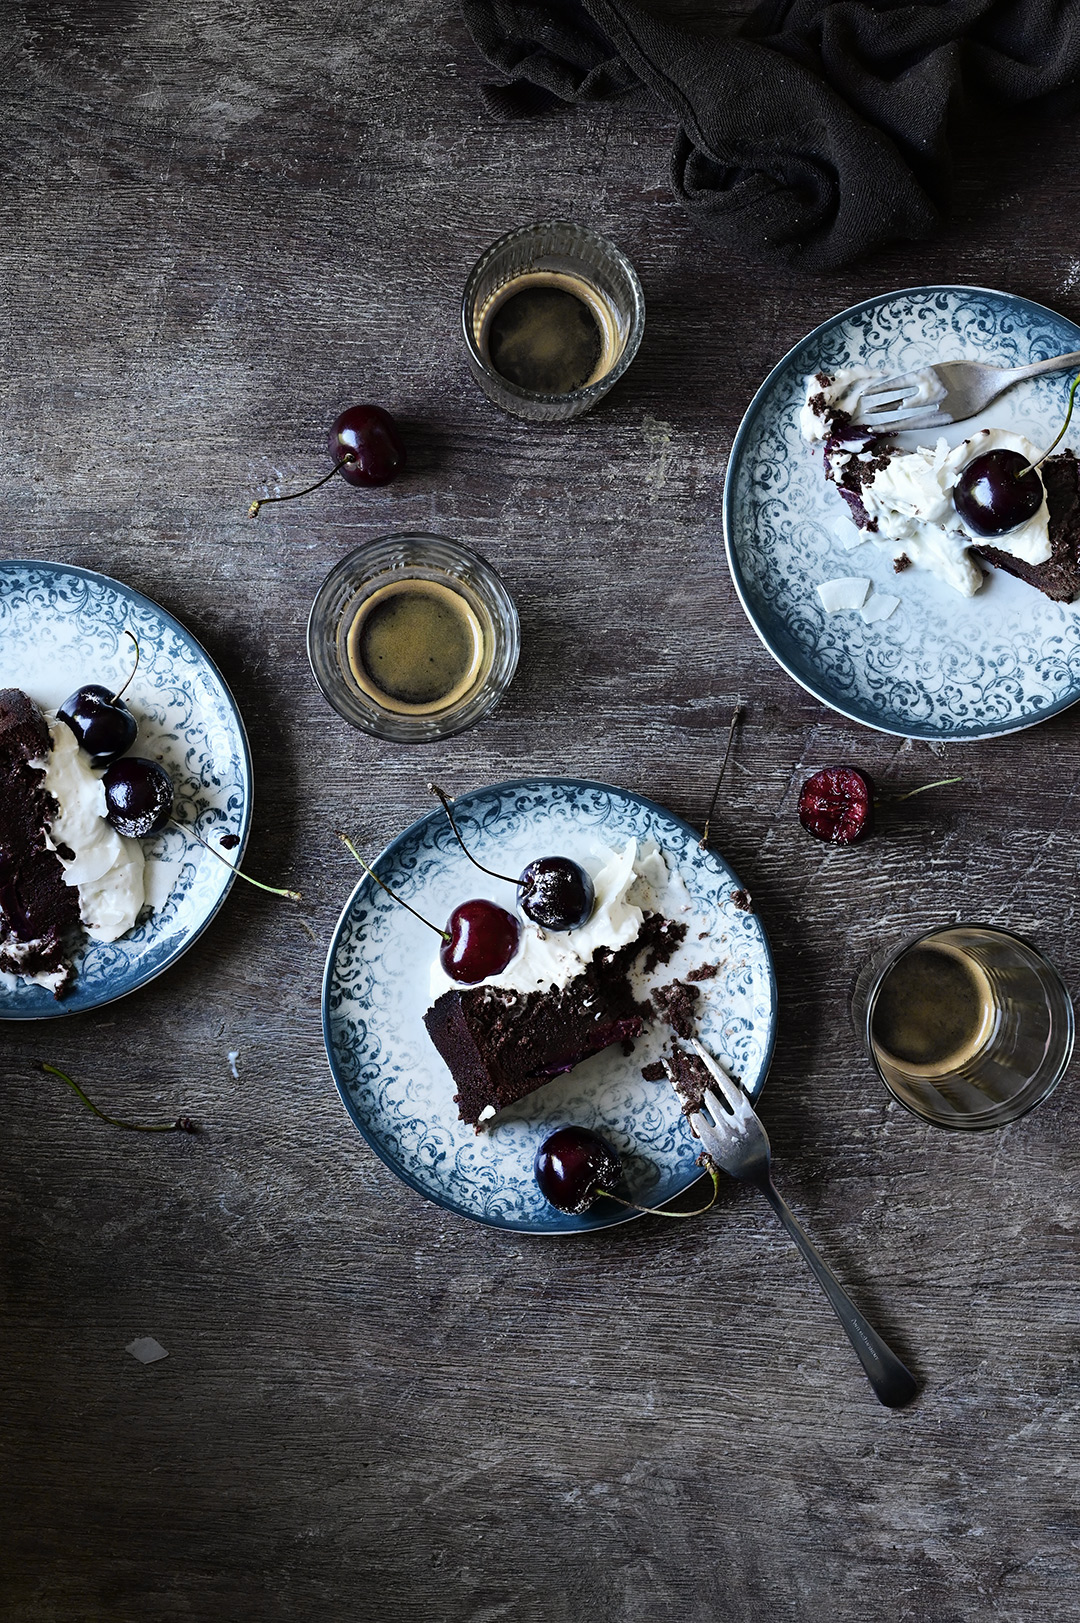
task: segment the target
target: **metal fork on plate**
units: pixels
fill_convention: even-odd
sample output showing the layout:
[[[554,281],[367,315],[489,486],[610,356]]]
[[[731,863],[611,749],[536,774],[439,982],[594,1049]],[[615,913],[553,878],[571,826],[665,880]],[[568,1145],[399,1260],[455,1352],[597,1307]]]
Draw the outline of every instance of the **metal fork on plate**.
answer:
[[[974,416],[1015,383],[1047,373],[1080,366],[1080,351],[1006,370],[974,361],[946,362],[877,382],[862,392],[854,415],[858,425],[876,429],[917,430],[944,426]]]
[[[771,1148],[764,1127],[743,1091],[696,1038],[691,1044],[712,1078],[728,1107],[727,1111],[711,1090],[705,1090],[703,1101],[708,1111],[691,1112],[689,1122],[710,1160],[736,1179],[750,1183],[763,1194],[814,1272],[848,1336],[880,1402],[891,1408],[904,1406],[917,1394],[917,1382],[902,1362],[864,1318],[822,1259],[771,1181]]]

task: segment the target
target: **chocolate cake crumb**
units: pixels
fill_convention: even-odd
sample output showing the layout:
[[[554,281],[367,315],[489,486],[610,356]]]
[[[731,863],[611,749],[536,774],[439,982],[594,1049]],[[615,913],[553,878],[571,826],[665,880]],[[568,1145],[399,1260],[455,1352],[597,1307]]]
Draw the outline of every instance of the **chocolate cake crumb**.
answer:
[[[667,1076],[667,1069],[663,1061],[657,1061],[641,1068],[642,1078],[650,1082],[664,1081]]]
[[[676,1044],[673,1049],[670,1070],[671,1079],[685,1116],[702,1109],[704,1092],[711,1086],[712,1079],[702,1061],[694,1054],[688,1053]]]
[[[710,964],[704,964],[695,969],[688,972],[685,977],[688,982],[702,982],[716,978],[720,970],[720,966],[717,962]]]
[[[684,940],[687,933],[687,925],[664,919],[659,919],[660,928],[656,929],[654,940],[642,967],[642,973],[647,976],[658,967],[667,963]],[[651,914],[652,919],[658,917]]]
[[[695,1033],[696,1011],[701,995],[697,987],[675,979],[667,985],[654,990],[652,996],[660,1014],[680,1037],[689,1038]]]
[[[731,900],[735,908],[744,912],[752,912],[752,899],[750,894],[746,891],[742,889],[737,889],[732,892]]]
[[[894,561],[893,565],[894,573],[899,574],[911,567],[911,560],[905,553],[901,553]]]

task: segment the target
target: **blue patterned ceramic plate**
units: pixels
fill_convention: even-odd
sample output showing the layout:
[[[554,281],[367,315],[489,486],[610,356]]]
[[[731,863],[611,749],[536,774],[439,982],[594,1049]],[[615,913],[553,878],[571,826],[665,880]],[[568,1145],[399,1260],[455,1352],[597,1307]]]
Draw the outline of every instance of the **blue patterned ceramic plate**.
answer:
[[[846,551],[843,543],[858,536],[836,491],[824,482],[821,453],[801,440],[798,419],[808,374],[860,364],[894,375],[937,361],[970,358],[1008,367],[1080,349],[1080,328],[1055,312],[1014,295],[974,288],[945,286],[910,289],[877,297],[832,317],[799,343],[773,370],[751,403],[733,445],[725,484],[724,519],[728,565],[745,610],[760,639],[784,670],[818,699],[852,720],[908,738],[961,741],[999,735],[1030,726],[1080,699],[1080,607],[1053,603],[1032,588],[996,570],[971,600],[921,570],[894,575],[890,558],[869,543]],[[1022,432],[1038,445],[1049,445],[1063,421],[1070,375],[1062,372],[1018,385],[981,415],[943,431],[951,445],[986,425]],[[866,626],[857,614],[826,615],[814,589],[820,582],[861,574],[902,600],[890,619]],[[939,431],[899,437],[901,445],[934,444]],[[1064,443],[1078,445],[1075,427]]]
[[[229,852],[230,861],[241,861],[251,820],[251,761],[243,723],[219,671],[192,635],[162,608],[120,583],[95,572],[55,563],[0,561],[0,687],[21,686],[45,709],[55,709],[72,691],[88,682],[121,685],[132,665],[131,645],[125,627],[138,637],[141,653],[138,671],[125,697],[140,725],[136,749],[164,760],[173,778],[177,819],[197,825],[203,837],[235,834],[241,843]],[[163,972],[197,939],[219,908],[234,879],[225,864],[171,826],[163,833],[145,841],[147,891],[155,909],[131,933],[111,944],[88,942],[77,957],[75,987],[58,1001],[46,989],[0,974],[0,1019],[39,1019],[78,1013],[123,997]]]
[[[458,1120],[452,1079],[422,1025],[437,938],[364,876],[345,906],[329,950],[323,986],[323,1028],[331,1070],[352,1121],[385,1163],[415,1190],[457,1213],[502,1228],[548,1234],[577,1232],[620,1223],[635,1215],[604,1201],[582,1218],[563,1215],[544,1201],[531,1174],[536,1149],[555,1126],[572,1123],[600,1129],[624,1155],[631,1192],[642,1205],[668,1202],[701,1176],[694,1142],[668,1081],[646,1082],[640,1073],[665,1047],[660,1029],[643,1034],[629,1058],[616,1045],[542,1087],[479,1134]],[[530,779],[479,790],[454,802],[462,834],[478,858],[515,874],[537,856],[558,852],[588,862],[631,838],[658,844],[678,878],[670,884],[663,911],[688,924],[687,941],[660,976],[666,980],[702,964],[719,963],[718,976],[702,983],[702,1038],[757,1097],[764,1083],[772,1052],[776,1019],[776,990],[769,946],[760,922],[731,901],[739,882],[720,856],[699,850],[697,833],[664,809],[637,795],[597,783],[558,779]],[[440,925],[458,902],[477,895],[512,904],[507,885],[487,878],[464,858],[440,809],[413,824],[372,863],[381,878],[427,917]]]

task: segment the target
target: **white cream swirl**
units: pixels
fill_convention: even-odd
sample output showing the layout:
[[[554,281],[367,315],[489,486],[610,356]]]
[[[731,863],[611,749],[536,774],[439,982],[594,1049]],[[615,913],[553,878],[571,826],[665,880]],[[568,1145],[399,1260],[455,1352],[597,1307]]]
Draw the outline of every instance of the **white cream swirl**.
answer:
[[[144,855],[139,841],[122,837],[106,819],[106,803],[103,785],[66,722],[48,719],[52,748],[45,764],[44,788],[55,798],[59,810],[50,827],[47,843],[56,851],[65,870],[65,883],[78,887],[80,914],[89,937],[104,942],[115,940],[132,928],[145,902]]]

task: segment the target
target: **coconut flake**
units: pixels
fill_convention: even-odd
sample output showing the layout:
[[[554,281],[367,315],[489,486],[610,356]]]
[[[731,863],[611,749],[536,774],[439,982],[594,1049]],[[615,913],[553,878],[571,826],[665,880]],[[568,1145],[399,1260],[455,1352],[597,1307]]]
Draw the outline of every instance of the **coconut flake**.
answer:
[[[155,1339],[151,1337],[141,1337],[136,1339],[126,1346],[125,1350],[143,1364],[151,1363],[169,1356],[168,1351]]]
[[[891,594],[874,592],[861,609],[860,613],[863,620],[868,625],[888,619],[892,614],[900,602],[900,598]]]
[[[823,607],[830,614],[861,609],[871,588],[871,580],[867,577],[845,577],[819,584],[816,590]]]

